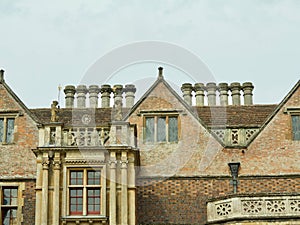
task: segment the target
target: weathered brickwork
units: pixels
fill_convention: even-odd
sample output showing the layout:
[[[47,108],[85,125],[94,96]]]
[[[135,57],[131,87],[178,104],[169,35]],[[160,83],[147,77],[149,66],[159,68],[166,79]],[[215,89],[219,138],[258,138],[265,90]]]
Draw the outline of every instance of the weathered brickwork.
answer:
[[[138,180],[138,187],[137,191],[138,195],[137,209],[138,213],[138,224],[206,224],[206,202],[210,199],[228,196],[232,196],[232,186],[230,183],[230,177],[226,178],[215,178],[183,178],[155,179],[146,178]],[[268,177],[262,178],[249,177],[239,178],[238,194],[248,195],[251,196],[259,194],[265,194],[263,195],[284,193],[288,194],[299,193],[300,189],[300,177],[294,177],[288,178],[282,177],[274,178]]]
[[[35,186],[36,184],[34,180],[32,181],[26,181],[25,185],[25,189],[23,192],[24,203],[23,210],[23,225],[34,225],[35,221],[35,199],[36,201],[35,192]]]

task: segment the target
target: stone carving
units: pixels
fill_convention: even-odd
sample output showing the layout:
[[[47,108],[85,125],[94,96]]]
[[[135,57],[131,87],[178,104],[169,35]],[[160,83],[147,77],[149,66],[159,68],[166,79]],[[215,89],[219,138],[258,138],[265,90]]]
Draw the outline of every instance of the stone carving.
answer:
[[[232,129],[231,134],[231,141],[233,145],[235,145],[239,144],[239,138],[238,131],[240,130],[236,129]]]
[[[216,209],[217,215],[222,216],[226,216],[232,213],[232,203],[230,202],[227,202],[223,203],[216,205]]]
[[[75,128],[77,129],[73,129],[63,130],[68,134],[64,136],[67,140],[64,140],[63,143],[64,143],[68,146],[97,146],[104,145],[105,141],[108,139],[109,135],[109,131],[104,129],[105,128],[84,128],[86,129],[80,128]]]
[[[214,132],[220,140],[224,141],[225,137],[225,129],[220,129],[216,130],[213,130],[213,134]]]
[[[247,143],[251,138],[258,130],[259,129],[246,129],[245,134],[245,139]]]
[[[82,123],[86,125],[88,125],[91,121],[91,116],[88,114],[84,114],[82,117]]]
[[[273,213],[281,213],[285,212],[286,208],[286,206],[285,201],[281,200],[269,200],[267,201],[266,202],[266,208],[268,212]]]
[[[59,117],[57,116],[59,115],[57,115],[59,111],[58,102],[59,101],[53,101],[51,105],[51,120],[49,121],[54,122],[58,122]]]
[[[258,201],[254,200],[245,200],[247,201],[242,201],[242,212],[245,214],[257,214],[261,212],[262,212],[263,206],[263,201],[257,200]]]
[[[290,210],[293,212],[298,212],[299,214],[300,210],[300,199],[294,199],[290,201]]]

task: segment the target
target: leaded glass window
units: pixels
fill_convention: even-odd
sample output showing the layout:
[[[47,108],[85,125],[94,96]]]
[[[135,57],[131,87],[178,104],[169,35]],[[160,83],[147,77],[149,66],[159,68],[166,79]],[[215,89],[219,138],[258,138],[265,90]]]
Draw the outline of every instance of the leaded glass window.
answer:
[[[154,142],[154,117],[146,117],[145,124],[145,141],[148,142]]]
[[[11,143],[13,142],[14,126],[14,118],[9,118],[3,117],[5,118],[0,118],[0,142],[5,143]]]
[[[293,140],[300,140],[300,115],[292,115],[292,126],[293,136]]]
[[[2,219],[1,217],[2,223],[0,224],[7,225],[16,225],[17,223],[17,217],[18,197],[18,188],[16,187],[5,187],[3,188],[2,189],[2,205],[1,209]]]
[[[157,141],[160,142],[165,142],[166,140],[166,117],[158,117],[157,122]]]
[[[168,126],[169,142],[177,142],[178,140],[178,118],[176,117],[169,117]]]

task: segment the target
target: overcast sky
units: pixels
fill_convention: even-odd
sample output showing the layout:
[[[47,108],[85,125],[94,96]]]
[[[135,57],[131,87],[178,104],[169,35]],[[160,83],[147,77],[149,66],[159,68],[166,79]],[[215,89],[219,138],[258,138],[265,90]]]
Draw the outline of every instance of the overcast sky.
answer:
[[[80,83],[87,72],[95,62],[114,50],[132,43],[155,40],[176,45],[197,55],[201,60],[212,71],[214,82],[239,82],[252,81],[255,87],[254,96],[255,103],[279,103],[300,78],[300,0],[249,0],[157,1],[144,1],[56,0],[49,1],[33,0],[0,0],[0,67],[5,70],[5,80],[28,107],[49,107],[52,100],[57,99],[58,91],[58,85],[76,84]],[[159,64],[165,67],[165,78],[171,81],[179,79],[181,83],[188,81],[184,77],[178,75],[172,66],[164,65],[164,61],[145,65],[134,64],[123,68],[115,77],[127,76],[127,81],[136,81],[137,77],[143,76],[156,78]],[[198,82],[202,82],[200,74],[194,76]],[[99,76],[107,76],[99,72]]]

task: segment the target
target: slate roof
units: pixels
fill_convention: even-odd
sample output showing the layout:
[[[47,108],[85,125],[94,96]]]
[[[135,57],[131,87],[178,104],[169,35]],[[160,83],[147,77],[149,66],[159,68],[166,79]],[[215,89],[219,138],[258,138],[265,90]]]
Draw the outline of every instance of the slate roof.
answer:
[[[194,106],[193,109],[195,112],[207,127],[260,127],[267,120],[268,116],[272,114],[277,106],[278,105],[271,105],[231,106],[221,107],[223,106],[214,106],[210,107],[208,106],[198,107]],[[91,120],[90,125],[104,126],[108,126],[111,121],[112,112],[112,108],[101,108],[93,109],[89,108],[77,109],[78,108],[72,109],[62,108],[59,112],[59,122],[63,122],[65,126],[87,126],[83,123],[82,119],[84,115],[90,115]],[[47,108],[43,108],[39,109],[29,109],[33,113],[40,123],[46,124],[50,123],[51,113],[51,109]],[[129,110],[128,108],[123,108],[123,114],[126,115]]]
[[[246,106],[242,105],[238,106],[225,106],[227,107],[219,106],[214,106],[210,107],[208,106],[198,107],[194,107],[194,109],[206,126],[211,127],[218,127],[222,126],[231,127],[259,127],[265,122],[269,115],[273,113],[277,105],[271,104],[273,105],[252,105]]]

